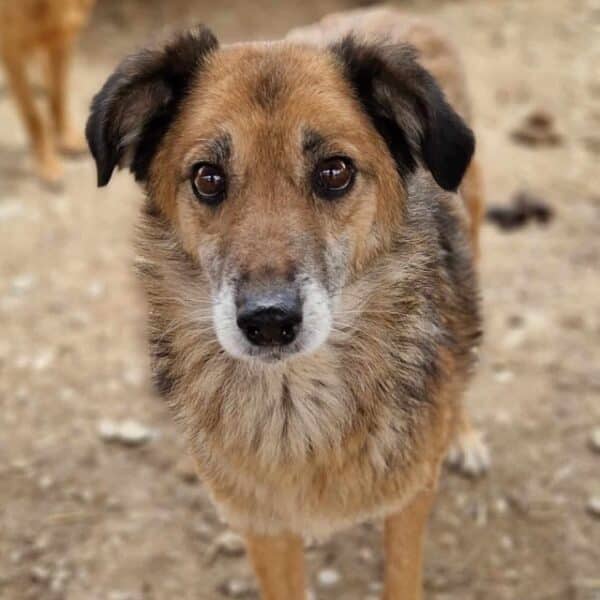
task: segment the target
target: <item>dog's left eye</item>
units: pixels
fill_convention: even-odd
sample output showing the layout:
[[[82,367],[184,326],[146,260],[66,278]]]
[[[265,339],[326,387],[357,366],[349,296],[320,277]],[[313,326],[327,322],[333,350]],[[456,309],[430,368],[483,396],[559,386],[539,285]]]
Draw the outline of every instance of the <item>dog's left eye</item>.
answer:
[[[213,206],[221,202],[225,198],[226,184],[226,180],[225,175],[222,169],[215,165],[204,163],[200,163],[194,166],[191,181],[193,190],[196,197],[204,203]]]
[[[313,175],[313,186],[317,194],[325,198],[336,198],[348,192],[354,181],[356,169],[350,159],[343,157],[334,157],[321,160],[317,165]]]

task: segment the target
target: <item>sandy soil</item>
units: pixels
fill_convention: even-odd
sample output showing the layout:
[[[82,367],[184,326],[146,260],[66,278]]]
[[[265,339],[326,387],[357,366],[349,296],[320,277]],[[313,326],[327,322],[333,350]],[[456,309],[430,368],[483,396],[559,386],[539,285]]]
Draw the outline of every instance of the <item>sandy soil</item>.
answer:
[[[597,187],[600,150],[600,5],[597,0],[403,2],[439,17],[462,45],[469,72],[490,203],[506,203],[517,190],[527,189],[552,205],[557,215],[548,227],[533,225],[508,234],[486,224],[483,230],[482,282],[487,333],[481,367],[467,399],[490,442],[494,463],[488,477],[476,482],[445,474],[427,541],[426,598],[438,600],[596,600],[600,598],[600,521],[585,509],[590,498],[600,495],[600,455],[590,448],[589,437],[600,424],[600,194]],[[32,178],[23,132],[5,87],[0,85],[0,572],[0,599],[111,600],[213,599],[222,597],[221,586],[232,579],[250,580],[244,556],[214,553],[214,539],[224,531],[201,488],[181,464],[182,440],[165,407],[150,389],[144,343],[143,306],[132,272],[132,226],[141,194],[125,173],[115,178],[108,190],[97,190],[91,159],[68,163],[64,192],[51,194]],[[345,4],[339,0],[294,2],[156,2],[101,0],[92,24],[83,37],[75,68],[73,105],[82,124],[90,98],[121,53],[140,44],[165,23],[205,21],[225,40],[275,36]],[[375,598],[383,575],[378,524],[366,524],[308,550],[312,585],[319,600]],[[515,143],[509,135],[525,112],[542,106],[553,114],[563,139],[558,146],[533,148]],[[104,442],[97,431],[101,419],[133,419],[158,432],[150,442],[133,448]],[[332,569],[340,576],[336,584],[323,585],[322,569]]]

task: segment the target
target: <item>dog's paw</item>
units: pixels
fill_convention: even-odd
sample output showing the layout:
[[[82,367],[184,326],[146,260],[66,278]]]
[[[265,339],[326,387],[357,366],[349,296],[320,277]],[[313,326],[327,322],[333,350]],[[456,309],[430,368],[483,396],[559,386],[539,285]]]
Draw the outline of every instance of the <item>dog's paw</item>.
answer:
[[[446,460],[447,465],[457,472],[467,477],[476,478],[483,476],[490,469],[491,461],[489,449],[481,433],[473,428],[459,434],[449,451]]]
[[[65,156],[72,158],[83,156],[89,153],[88,146],[83,133],[82,133],[74,129],[66,132],[59,137],[58,144],[59,151]]]
[[[40,182],[45,189],[54,193],[62,191],[63,187],[63,169],[61,164],[55,156],[51,155],[38,163],[36,167],[36,173]]]

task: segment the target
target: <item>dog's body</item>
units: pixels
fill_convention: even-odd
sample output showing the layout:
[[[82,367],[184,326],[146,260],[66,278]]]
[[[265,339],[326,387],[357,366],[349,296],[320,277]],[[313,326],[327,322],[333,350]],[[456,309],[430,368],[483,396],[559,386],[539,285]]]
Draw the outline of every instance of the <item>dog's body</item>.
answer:
[[[55,183],[60,179],[62,171],[57,152],[70,154],[82,152],[85,147],[83,135],[71,122],[67,105],[67,78],[74,42],[78,33],[85,24],[94,0],[0,0],[0,58],[4,64],[8,82],[18,106],[19,111],[29,136],[36,163],[37,174],[44,182]],[[34,99],[34,94],[26,72],[29,58],[36,52],[44,52],[47,60],[47,83],[51,120],[51,125],[40,114]]]
[[[421,542],[441,463],[455,435],[466,426],[460,400],[474,363],[480,326],[471,234],[477,230],[480,209],[471,211],[480,187],[466,190],[463,175],[472,164],[473,136],[405,45],[402,16],[377,12],[335,17],[316,27],[291,33],[290,41],[236,45],[219,50],[212,34],[201,29],[162,49],[127,58],[95,99],[86,133],[98,165],[99,185],[106,185],[116,165],[128,165],[149,192],[138,237],[139,268],[150,304],[150,335],[155,381],[184,424],[202,478],[227,521],[247,534],[250,553],[266,600],[303,599],[302,535],[321,536],[376,515],[386,516],[386,599],[414,600],[421,595]],[[459,63],[443,39],[421,24],[448,65],[448,96],[464,119],[469,116]],[[394,25],[383,32],[388,42],[372,42],[372,28],[378,19]],[[453,192],[462,182],[465,205]],[[435,55],[423,56],[433,70]]]

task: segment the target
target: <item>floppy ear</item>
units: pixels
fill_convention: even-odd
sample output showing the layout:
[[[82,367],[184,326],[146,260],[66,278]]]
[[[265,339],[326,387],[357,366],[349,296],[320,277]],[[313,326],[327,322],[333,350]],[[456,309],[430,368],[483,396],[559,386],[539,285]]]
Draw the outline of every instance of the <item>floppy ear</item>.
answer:
[[[419,161],[429,169],[437,183],[444,189],[455,191],[459,185],[472,157],[475,143],[473,133],[446,100],[442,91],[431,75],[417,63],[415,50],[407,45],[375,45],[359,42],[350,36],[331,48],[335,55],[340,59],[345,72],[364,108],[371,118],[376,128],[385,140],[396,162],[400,175],[405,176],[414,170]]]
[[[176,115],[180,104],[207,55],[219,47],[216,38],[207,28],[201,26],[179,36],[159,50],[145,50],[126,58],[109,78],[93,100],[86,128],[86,137],[97,167],[98,185],[103,186],[108,183],[116,166],[129,166],[137,181],[146,181],[151,162],[163,137]]]

